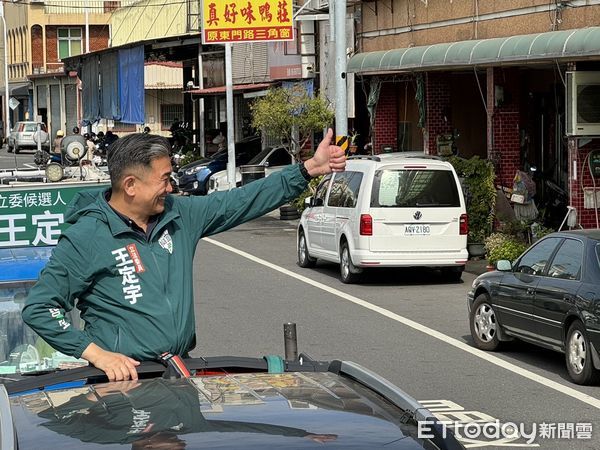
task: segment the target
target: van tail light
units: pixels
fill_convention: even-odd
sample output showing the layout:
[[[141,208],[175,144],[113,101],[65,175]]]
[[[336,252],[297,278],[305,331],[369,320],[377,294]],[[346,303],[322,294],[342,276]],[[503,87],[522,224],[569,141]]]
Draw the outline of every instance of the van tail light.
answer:
[[[459,223],[459,234],[462,235],[467,235],[469,231],[468,218],[467,214],[463,214],[460,216]]]
[[[360,235],[365,236],[372,236],[373,232],[372,222],[372,218],[370,215],[366,214],[362,214],[360,217]]]

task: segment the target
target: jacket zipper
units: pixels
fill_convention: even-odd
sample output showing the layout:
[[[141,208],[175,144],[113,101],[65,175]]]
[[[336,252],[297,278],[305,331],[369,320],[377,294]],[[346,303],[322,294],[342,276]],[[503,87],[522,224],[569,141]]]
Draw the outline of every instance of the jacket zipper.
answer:
[[[175,311],[166,290],[166,281],[163,275],[163,273],[157,260],[154,251],[155,244],[152,242],[150,242],[150,249],[155,265],[160,276],[162,281],[164,297],[169,307],[171,313],[171,317],[173,322],[173,329],[175,330],[178,344],[180,336],[180,331],[177,327],[175,321],[175,316],[174,318]]]

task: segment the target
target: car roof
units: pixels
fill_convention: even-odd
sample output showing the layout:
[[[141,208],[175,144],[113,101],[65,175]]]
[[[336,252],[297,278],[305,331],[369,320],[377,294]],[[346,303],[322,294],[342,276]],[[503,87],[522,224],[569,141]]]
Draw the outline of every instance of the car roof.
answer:
[[[188,448],[240,448],[240,436],[244,438],[244,448],[296,448],[297,439],[315,435],[329,436],[335,446],[351,446],[355,448],[420,448],[416,425],[403,423],[404,411],[363,385],[347,377],[329,372],[292,372],[288,373],[258,373],[224,374],[176,379],[143,379],[132,389],[127,389],[126,383],[111,383],[112,395],[102,394],[98,401],[90,400],[91,393],[102,393],[102,384],[26,394],[12,399],[12,413],[20,449],[33,448],[43,441],[46,448],[59,448],[77,439],[78,449],[100,444],[122,445],[126,448],[146,435],[163,432],[182,437]],[[132,417],[132,404],[138,413],[139,426],[135,427],[136,416]]]
[[[600,240],[600,229],[582,229],[578,230],[572,230],[564,231],[553,233],[553,235],[575,236],[588,238],[594,240]]]
[[[10,282],[33,281],[37,280],[41,271],[48,261],[50,257],[53,247],[26,247],[22,248],[0,248],[0,283]]]
[[[451,169],[452,165],[448,162],[437,156],[433,155],[428,155],[422,152],[396,152],[394,153],[385,153],[377,155],[362,155],[352,156],[348,158],[347,162],[350,167],[356,165],[360,166],[364,165],[369,166],[375,166],[399,164],[404,164],[408,163],[416,165],[423,165],[432,168],[442,168]]]

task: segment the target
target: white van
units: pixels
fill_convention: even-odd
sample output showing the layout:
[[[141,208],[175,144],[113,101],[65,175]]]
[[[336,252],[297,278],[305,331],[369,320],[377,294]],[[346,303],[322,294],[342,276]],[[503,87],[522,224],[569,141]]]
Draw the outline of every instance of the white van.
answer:
[[[302,267],[313,267],[317,259],[340,263],[341,280],[345,283],[356,282],[365,267],[401,267],[416,266],[441,268],[452,279],[459,281],[468,258],[467,245],[468,223],[465,201],[459,180],[452,166],[447,162],[421,154],[390,153],[376,156],[361,156],[349,158],[344,172],[327,175],[318,187],[314,196],[308,199],[299,223],[297,233],[298,264]]]

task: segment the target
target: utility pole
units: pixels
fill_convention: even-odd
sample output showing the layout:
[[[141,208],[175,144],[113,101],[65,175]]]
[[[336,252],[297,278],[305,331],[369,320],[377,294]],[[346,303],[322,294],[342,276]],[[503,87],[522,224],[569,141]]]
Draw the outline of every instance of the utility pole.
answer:
[[[85,54],[89,53],[90,49],[89,25],[89,11],[88,4],[89,0],[85,0],[85,27],[86,41]]]
[[[230,190],[236,187],[235,153],[234,130],[234,117],[233,88],[232,65],[232,43],[225,43],[226,91],[227,119],[227,143],[228,153],[227,174],[227,178]]]
[[[3,27],[4,51],[4,70],[5,92],[4,96],[5,98],[5,114],[4,118],[5,134],[5,139],[8,143],[8,137],[10,133],[10,121],[9,90],[8,67],[8,58],[7,27],[4,12],[4,2],[0,2],[0,15],[2,19]]]
[[[345,151],[348,147],[348,141],[347,92],[346,71],[347,67],[346,42],[346,0],[330,0],[330,8],[333,7],[333,23],[330,23],[331,29],[331,36],[335,41],[334,45],[335,51],[335,124],[336,144],[341,146]],[[330,9],[330,17],[332,15]]]

